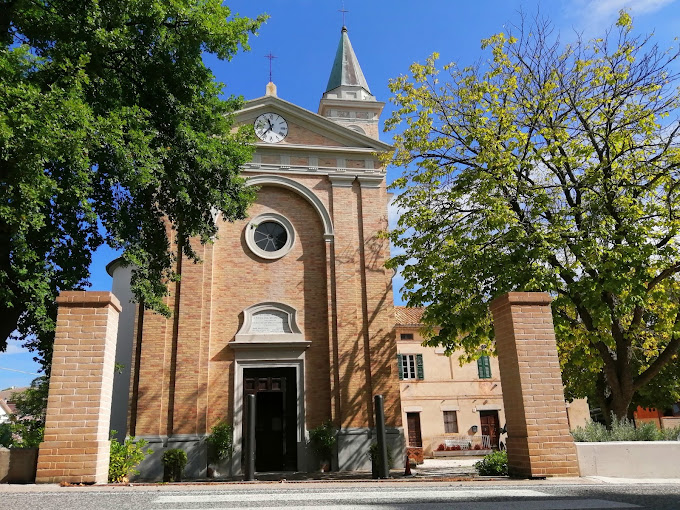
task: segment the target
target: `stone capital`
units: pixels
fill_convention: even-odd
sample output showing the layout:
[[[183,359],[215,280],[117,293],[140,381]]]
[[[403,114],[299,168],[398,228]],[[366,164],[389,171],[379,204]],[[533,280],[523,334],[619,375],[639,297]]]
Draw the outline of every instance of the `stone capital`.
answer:
[[[122,310],[120,302],[115,295],[108,291],[63,291],[56,297],[56,302],[59,307],[67,308],[70,307],[90,307],[95,308],[111,306],[119,312]]]

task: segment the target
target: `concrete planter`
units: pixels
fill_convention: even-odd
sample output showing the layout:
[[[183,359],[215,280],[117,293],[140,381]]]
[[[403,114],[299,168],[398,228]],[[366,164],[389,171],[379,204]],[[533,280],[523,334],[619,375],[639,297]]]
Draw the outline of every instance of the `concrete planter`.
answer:
[[[641,441],[637,442],[575,442],[581,476],[594,476],[632,478],[680,478],[680,464],[678,460],[680,456],[680,441]]]
[[[37,448],[14,449],[0,448],[0,483],[35,483],[38,452]]]

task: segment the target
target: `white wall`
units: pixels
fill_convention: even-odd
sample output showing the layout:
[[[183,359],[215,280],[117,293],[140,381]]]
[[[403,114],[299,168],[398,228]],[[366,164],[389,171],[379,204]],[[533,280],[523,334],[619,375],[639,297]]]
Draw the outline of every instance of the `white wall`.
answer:
[[[110,430],[117,430],[116,438],[120,441],[124,440],[127,429],[127,418],[131,373],[134,326],[137,304],[132,302],[133,295],[130,288],[132,267],[122,267],[115,262],[108,268],[113,277],[112,292],[119,300],[122,308],[119,319],[116,353],[116,363],[123,366],[121,373],[115,372],[114,379],[110,425]]]
[[[575,442],[581,476],[595,476],[646,479],[653,478],[680,478],[680,441],[638,441],[634,442]]]

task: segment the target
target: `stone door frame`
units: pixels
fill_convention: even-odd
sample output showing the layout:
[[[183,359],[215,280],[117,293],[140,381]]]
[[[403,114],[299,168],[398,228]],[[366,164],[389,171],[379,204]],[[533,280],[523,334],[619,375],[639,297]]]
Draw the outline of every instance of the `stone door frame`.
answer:
[[[244,407],[243,390],[244,370],[254,368],[294,368],[296,372],[297,411],[296,416],[297,471],[304,471],[307,465],[306,446],[305,416],[304,351],[270,351],[266,350],[248,351],[238,350],[234,364],[233,446],[232,463],[232,473],[237,474],[242,474],[241,458],[242,454],[243,432],[243,417]]]

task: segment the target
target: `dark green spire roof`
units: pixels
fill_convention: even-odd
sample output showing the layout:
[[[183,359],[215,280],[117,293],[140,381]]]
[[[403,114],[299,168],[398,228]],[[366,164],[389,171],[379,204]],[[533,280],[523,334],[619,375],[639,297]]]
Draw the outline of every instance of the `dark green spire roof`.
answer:
[[[363,88],[370,93],[369,87],[363,74],[349,39],[347,32],[347,27],[342,27],[341,35],[334,62],[326,89],[326,93],[341,86],[357,86]]]

